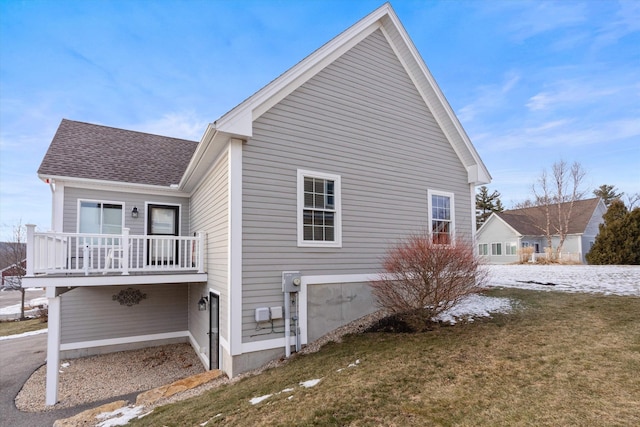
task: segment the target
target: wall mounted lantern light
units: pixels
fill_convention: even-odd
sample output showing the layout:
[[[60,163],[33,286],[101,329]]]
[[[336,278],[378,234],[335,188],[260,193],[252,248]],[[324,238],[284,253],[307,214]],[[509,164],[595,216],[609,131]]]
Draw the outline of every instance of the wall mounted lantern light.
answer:
[[[208,298],[207,296],[202,296],[198,302],[198,310],[201,311],[205,311],[207,310]]]
[[[138,218],[138,208],[134,206],[131,212],[131,217],[134,218]]]

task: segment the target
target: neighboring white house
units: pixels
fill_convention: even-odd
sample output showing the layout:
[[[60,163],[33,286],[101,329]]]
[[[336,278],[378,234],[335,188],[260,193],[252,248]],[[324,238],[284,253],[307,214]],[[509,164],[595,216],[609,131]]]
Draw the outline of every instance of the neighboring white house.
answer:
[[[477,231],[476,239],[479,253],[490,263],[501,264],[518,262],[522,248],[532,248],[534,257],[544,254],[548,243],[543,231],[546,226],[546,215],[544,209],[539,206],[493,213]],[[567,234],[562,250],[562,255],[584,263],[586,254],[591,248],[599,231],[599,225],[604,222],[603,217],[606,211],[606,207],[600,198],[575,201]],[[556,215],[551,215],[551,228],[557,230],[558,219]],[[560,238],[557,233],[552,236],[553,249],[557,248]],[[566,203],[561,205],[561,209],[566,210],[570,206]],[[550,207],[552,213],[557,211],[557,204]]]
[[[380,260],[389,246],[408,234],[426,228],[443,235],[475,235],[475,187],[490,182],[489,173],[390,5],[384,4],[210,125],[199,143],[63,119],[37,174],[52,187],[53,199],[52,232],[39,233],[29,226],[27,286],[45,286],[49,300],[49,336],[47,362],[47,405],[57,402],[57,368],[61,355],[77,356],[188,340],[206,366],[233,376],[288,353],[332,330],[375,309],[368,284],[381,270]]]

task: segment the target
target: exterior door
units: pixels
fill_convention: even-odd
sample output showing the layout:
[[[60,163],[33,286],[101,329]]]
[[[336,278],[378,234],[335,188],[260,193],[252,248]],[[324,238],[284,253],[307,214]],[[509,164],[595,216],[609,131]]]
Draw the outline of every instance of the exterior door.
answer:
[[[209,359],[210,363],[209,370],[219,369],[219,296],[212,292],[209,292],[210,309],[209,324]]]
[[[147,235],[153,238],[148,239],[147,252],[147,261],[149,265],[170,265],[175,263],[177,259],[177,255],[178,241],[169,236],[179,236],[179,206],[155,205],[149,204],[147,211]]]

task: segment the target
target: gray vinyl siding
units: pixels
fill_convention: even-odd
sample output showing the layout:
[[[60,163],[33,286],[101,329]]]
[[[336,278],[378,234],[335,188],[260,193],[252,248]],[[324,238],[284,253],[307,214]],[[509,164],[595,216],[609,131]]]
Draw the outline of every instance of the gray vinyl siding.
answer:
[[[191,199],[191,227],[194,231],[206,233],[206,242],[205,265],[208,277],[208,287],[216,290],[220,295],[220,334],[224,339],[229,340],[228,309],[229,304],[228,281],[228,249],[229,241],[228,234],[229,182],[228,159],[228,150],[225,149],[204,179],[202,183],[193,193]],[[208,317],[205,322],[200,314],[195,312],[190,314],[190,331],[202,347],[208,339]],[[208,288],[194,288],[193,289],[208,295]]]
[[[129,286],[83,287],[74,289],[61,295],[61,344],[155,334],[183,331],[187,331],[187,284],[162,284],[162,285],[133,286],[147,296],[137,304],[130,306],[122,305],[112,297]]]
[[[180,234],[185,236],[190,234],[189,221],[189,199],[184,197],[160,196],[151,194],[107,191],[66,186],[64,190],[64,213],[63,232],[74,233],[78,232],[78,199],[117,202],[124,204],[124,218],[125,222],[124,227],[129,227],[131,235],[145,235],[145,202],[157,203],[160,204],[165,203],[174,205],[176,204],[180,205]],[[139,216],[135,219],[131,217],[131,211],[134,206],[138,208]]]
[[[243,147],[243,341],[274,338],[278,335],[250,338],[255,333],[254,308],[261,306],[282,305],[281,272],[285,270],[300,270],[305,275],[376,273],[380,270],[380,260],[387,248],[399,238],[428,226],[427,189],[454,193],[456,229],[458,235],[471,236],[471,200],[466,171],[409,77],[381,32],[377,31],[327,67],[255,121],[253,136]],[[342,180],[342,249],[297,248],[297,168],[340,175]]]

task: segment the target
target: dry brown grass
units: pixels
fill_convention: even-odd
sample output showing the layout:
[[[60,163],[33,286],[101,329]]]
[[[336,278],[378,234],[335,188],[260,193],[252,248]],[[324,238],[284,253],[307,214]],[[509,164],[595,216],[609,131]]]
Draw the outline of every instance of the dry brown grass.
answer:
[[[47,328],[47,323],[38,318],[39,319],[21,320],[23,321],[17,320],[4,321],[0,322],[0,336],[6,336],[24,333],[41,329]]]
[[[520,309],[514,313],[417,334],[369,333],[348,337],[341,343],[330,343],[317,353],[295,358],[287,365],[209,392],[188,401],[156,409],[151,415],[135,421],[133,425],[195,426],[208,421],[206,425],[279,426],[345,425],[354,426],[404,426],[587,425],[591,426],[640,425],[640,298],[509,290],[491,292],[494,296],[507,296],[520,301]],[[316,387],[306,389],[297,383],[314,378],[323,379]],[[255,406],[248,403],[251,398],[268,394],[274,395]],[[361,362],[354,367],[347,367],[357,360]],[[294,392],[281,392],[290,386]]]

